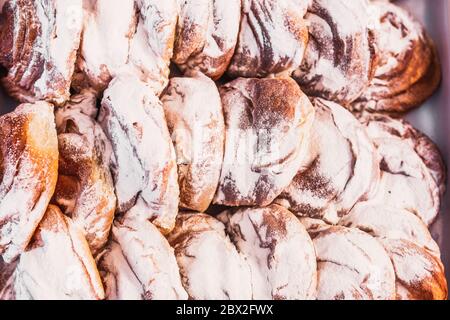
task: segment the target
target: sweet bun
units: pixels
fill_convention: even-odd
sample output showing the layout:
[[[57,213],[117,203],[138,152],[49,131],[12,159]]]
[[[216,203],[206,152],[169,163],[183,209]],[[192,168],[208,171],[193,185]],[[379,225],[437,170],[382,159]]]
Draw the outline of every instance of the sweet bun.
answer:
[[[386,300],[395,299],[395,274],[393,266],[387,253],[383,247],[375,238],[364,232],[354,228],[346,228],[338,226],[321,227],[308,230],[313,240],[317,258],[318,276],[317,299],[322,300]]]
[[[445,276],[444,267],[440,259],[428,251],[412,242],[402,240],[382,239],[381,241],[389,255],[393,264],[396,274],[396,298],[399,300],[447,300],[448,294],[447,282]]]
[[[437,50],[433,42],[424,29],[410,14],[400,7],[385,1],[371,1],[370,10],[374,23],[373,29],[375,34],[376,61],[375,74],[369,87],[355,103],[352,107],[357,110],[376,112],[398,113],[407,111],[419,105],[432,95],[439,85],[441,78],[441,73]]]
[[[170,243],[174,247],[184,287],[188,293],[190,298],[195,300],[214,299],[248,300],[252,299],[252,275],[249,267],[242,256],[238,252],[225,232],[225,226],[218,220],[210,215],[199,213],[180,213],[177,219],[176,226],[168,238]]]
[[[104,93],[98,120],[112,146],[112,155],[111,166],[117,198],[117,212],[122,213],[129,212],[130,215],[139,216],[143,219],[152,221],[163,233],[167,233],[173,228],[178,210],[179,192],[175,151],[170,137],[165,118],[162,104],[150,86],[139,80],[135,75],[124,73],[114,79]]]
[[[95,254],[106,244],[114,216],[116,205],[116,199],[113,181],[110,171],[111,146],[102,129],[92,116],[97,113],[95,92],[91,91],[84,91],[80,94],[72,96],[71,100],[63,107],[56,110],[56,122],[58,134],[59,150],[59,174],[53,201],[61,207],[65,214],[71,217],[75,224],[84,231],[91,250]]]
[[[31,242],[26,251],[22,253],[21,257],[14,274],[14,289],[17,300],[26,300],[30,299],[37,300],[64,300],[69,299],[80,300],[91,299],[96,300],[104,298],[104,289],[93,258],[83,234],[68,217],[64,216],[56,206],[50,205],[47,210],[35,233]]]
[[[110,81],[124,70],[133,72],[142,80],[151,85],[156,94],[160,94],[168,82],[170,60],[172,56],[178,12],[176,0],[84,0],[84,11],[85,15],[82,40],[77,61],[77,69],[74,81],[74,86],[78,91],[83,88],[93,88],[99,93],[107,88]]]
[[[420,217],[429,226],[436,218],[439,212],[440,204],[440,192],[439,187],[436,181],[441,181],[441,178],[435,179],[441,175],[432,174],[424,160],[416,151],[416,139],[404,138],[403,133],[409,129],[399,122],[387,116],[373,115],[367,114],[361,120],[363,124],[367,127],[367,132],[374,143],[380,157],[381,181],[375,194],[369,199],[371,202],[408,210]]]
[[[448,289],[441,249],[428,229],[437,219],[446,191],[447,169],[436,143],[405,120],[397,118],[429,98],[442,80],[437,48],[420,23],[392,0],[0,0],[0,92],[0,104],[8,108],[14,98],[22,104],[10,113],[0,116],[0,300],[447,300]],[[440,219],[436,235],[443,237]],[[199,310],[184,308],[185,314]]]
[[[356,206],[349,215],[339,223],[349,227],[356,227],[369,233],[380,241],[389,255],[393,264],[396,276],[396,298],[400,300],[438,300],[447,299],[448,292],[444,269],[440,256],[440,250],[424,223],[419,218],[409,211],[383,206],[372,206],[368,203],[361,203]]]
[[[377,186],[380,174],[378,158],[375,152],[375,148],[368,136],[363,125],[349,112],[338,104],[318,98],[312,101],[315,108],[315,117],[312,127],[309,140],[309,150],[306,160],[291,183],[274,202],[284,206],[299,216],[323,219],[331,223],[337,223],[339,219],[347,214],[357,202],[367,199]]]
[[[58,173],[58,144],[53,112],[53,106],[45,102],[38,102],[34,104],[22,104],[14,111],[0,117],[0,254],[6,262],[10,262],[17,258],[19,254],[23,252],[28,244],[36,228],[43,216],[55,189]]]
[[[7,69],[7,75],[0,80],[8,93],[21,102],[32,102],[44,100],[60,105],[70,98],[70,89],[76,56],[79,45],[83,19],[82,6],[82,0],[53,0],[47,1],[19,0],[17,1],[7,1],[4,6],[0,20],[0,65]]]
[[[74,77],[73,87],[78,90],[89,87],[99,92],[105,89],[112,78],[127,62],[129,51],[129,43],[132,36],[135,31],[137,20],[134,0],[84,0],[83,5],[84,17],[82,39],[76,63],[76,71]]]
[[[130,43],[129,62],[136,73],[140,75],[141,79],[151,86],[156,94],[160,95],[168,83],[170,70],[169,65],[173,55],[173,51],[179,8],[177,0],[136,0],[135,5],[138,11],[138,21],[135,33]]]
[[[258,300],[275,299],[280,300],[314,299],[316,295],[317,278],[315,253],[313,244],[305,228],[292,213],[282,207],[274,205],[264,208],[251,208],[223,212],[219,217],[225,224],[231,239],[250,267],[252,278],[253,298]]]
[[[180,188],[180,207],[195,211],[204,212],[209,206],[217,189],[222,165],[225,134],[225,128],[221,100],[218,90],[214,82],[198,71],[192,71],[182,78],[171,78],[169,85],[161,99],[163,103],[168,126],[176,152],[178,169],[178,180]]]
[[[363,123],[370,123],[369,127],[377,128],[381,131],[385,132],[386,137],[390,136],[399,138],[413,149],[422,160],[439,189],[439,193],[441,197],[445,194],[446,189],[447,171],[442,155],[437,145],[426,135],[414,127],[407,120],[393,118],[387,115],[379,114],[366,114],[361,117]]]
[[[242,15],[237,46],[231,63],[228,70],[228,74],[234,77],[263,77],[271,75],[285,74],[289,75],[301,65],[308,39],[308,29],[304,16],[307,10],[309,0],[270,0],[266,1],[252,0],[242,0]]]
[[[105,286],[106,300],[150,300],[187,299],[187,295],[181,284],[180,276],[173,250],[164,237],[153,224],[147,221],[140,221],[126,215],[116,220],[112,229],[113,237],[103,253],[99,256],[98,265]]]
[[[307,136],[311,127],[314,116],[314,110],[311,103],[292,79],[287,78],[269,79],[248,79],[240,78],[221,87],[220,92],[224,111],[226,136],[225,143],[224,159],[219,186],[214,200],[215,204],[231,206],[264,206],[270,204],[289,184],[300,168],[302,159],[305,155]]]
[[[215,80],[219,79],[224,73],[229,65],[237,43],[241,13],[241,0],[187,0],[185,1],[179,1],[180,9],[175,41],[174,48],[174,52],[172,61],[184,72],[191,70],[195,70],[200,71],[209,77]]]
[[[306,50],[305,57],[301,65],[293,74],[294,78],[308,95],[319,97],[334,101],[346,106],[358,98],[368,86],[373,76],[374,58],[373,37],[369,28],[368,1],[364,0],[351,1],[345,0],[312,0],[305,18],[309,25],[309,40]]]

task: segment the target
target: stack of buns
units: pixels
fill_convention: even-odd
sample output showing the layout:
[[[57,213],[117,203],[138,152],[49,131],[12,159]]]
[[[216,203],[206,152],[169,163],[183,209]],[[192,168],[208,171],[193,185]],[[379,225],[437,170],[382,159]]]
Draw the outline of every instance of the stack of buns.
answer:
[[[441,76],[436,47],[421,25],[401,7],[384,0],[165,0],[76,0],[6,0],[0,13],[0,64],[4,71],[1,82],[6,92],[22,104],[9,114],[0,116],[0,299],[447,299],[448,291],[440,250],[428,229],[437,217],[445,191],[446,168],[437,146],[426,136],[399,117],[428,98],[438,86]]]

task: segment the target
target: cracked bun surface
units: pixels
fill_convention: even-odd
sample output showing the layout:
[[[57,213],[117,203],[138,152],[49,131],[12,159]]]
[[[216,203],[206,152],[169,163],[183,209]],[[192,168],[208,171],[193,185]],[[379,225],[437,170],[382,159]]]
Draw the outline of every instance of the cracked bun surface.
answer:
[[[220,89],[225,119],[225,143],[224,158],[219,186],[214,200],[215,204],[231,206],[262,206],[270,204],[288,185],[300,167],[302,159],[306,156],[306,147],[309,133],[314,117],[314,110],[312,104],[293,80],[288,78],[266,79],[253,79],[239,78],[219,88]]]
[[[84,232],[93,254],[97,254],[107,242],[113,220],[116,207],[116,199],[113,181],[110,169],[110,165],[112,149],[109,141],[100,126],[94,118],[97,113],[95,92],[87,90],[80,94],[72,96],[71,100],[64,107],[57,110],[55,114],[58,134],[59,154],[59,171],[58,180],[52,200],[62,208],[64,213],[70,217]]]
[[[318,276],[317,299],[322,300],[389,300],[394,299],[396,294],[394,269],[388,254],[380,243],[370,235],[355,228],[346,228],[338,226],[322,226],[317,229],[309,229],[314,245],[317,258]]]
[[[402,113],[418,106],[434,93],[440,83],[441,75],[440,65],[437,50],[432,40],[421,25],[406,11],[397,5],[384,1],[370,1],[369,11],[372,16],[375,47],[375,73],[370,85],[352,106],[357,110],[388,113]]]
[[[35,233],[31,242],[27,249],[21,256],[14,274],[14,291],[18,300],[42,300],[47,299],[64,300],[68,299],[81,300],[98,300],[104,298],[104,289],[95,263],[86,240],[81,230],[67,217],[62,214],[58,207],[50,205],[47,210]]]
[[[300,65],[303,58],[308,38],[307,24],[304,18],[309,0],[242,0],[242,15],[237,46],[227,73],[233,77],[263,77],[282,74],[290,75]]]
[[[176,156],[167,126],[162,104],[150,86],[140,80],[132,74],[122,74],[111,82],[103,97],[98,120],[112,146],[112,156],[111,167],[117,199],[117,212],[122,213],[127,212],[131,215],[137,216],[151,221],[166,234],[173,228],[178,210],[179,192],[177,177]]]
[[[309,40],[306,50],[304,59],[300,67],[292,75],[308,95],[335,101],[346,106],[358,98],[368,86],[373,75],[373,67],[374,63],[372,37],[369,27],[370,21],[367,13],[369,1],[365,0],[350,1],[346,0],[312,0],[305,17],[309,25]]]
[[[172,61],[184,72],[195,70],[203,73],[214,80],[218,79],[224,74],[230,63],[237,43],[241,16],[241,0],[178,0],[180,7],[174,50]]]
[[[0,117],[0,175],[1,179],[0,188],[0,253],[6,262],[12,262],[24,251],[44,214],[55,189],[58,175],[58,144],[52,105],[45,102],[38,102],[34,104],[23,104],[19,106],[12,112]]]
[[[217,87],[213,81],[198,71],[187,72],[184,78],[176,77],[171,79],[165,94],[161,97],[163,104],[168,126],[176,152],[178,171],[178,181],[180,188],[180,202],[179,206],[185,209],[203,212],[208,208],[212,201],[218,185],[223,159],[225,132],[225,126],[221,100]]]
[[[363,125],[348,111],[336,103],[317,98],[312,101],[315,108],[315,118],[311,128],[307,158],[289,186],[285,188],[275,202],[286,207],[297,215],[323,219],[331,223],[337,223],[339,219],[347,214],[357,202],[367,199],[371,194],[378,184],[380,172],[378,158],[376,154],[374,145],[368,136]]]
[[[317,277],[315,253],[313,244],[305,228],[292,213],[280,206],[273,205],[263,208],[254,208],[234,210],[224,212],[219,217],[224,223],[232,241],[250,267],[252,278],[253,298],[260,300],[299,300],[314,299],[316,295]],[[288,252],[296,252],[295,256],[287,253]]]

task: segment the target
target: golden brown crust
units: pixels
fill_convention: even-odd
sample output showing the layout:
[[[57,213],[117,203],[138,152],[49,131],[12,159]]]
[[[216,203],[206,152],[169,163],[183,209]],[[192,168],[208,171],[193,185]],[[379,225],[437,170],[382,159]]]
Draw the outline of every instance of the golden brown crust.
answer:
[[[59,174],[58,181],[53,198],[54,202],[61,206],[64,210],[84,232],[92,251],[95,255],[107,242],[115,212],[116,200],[113,182],[109,167],[110,163],[111,148],[109,142],[99,124],[88,114],[90,108],[96,111],[94,92],[84,92],[83,94],[72,97],[71,102],[67,104],[56,112],[60,158],[59,159]]]
[[[376,147],[381,160],[380,167],[382,172],[380,185],[377,191],[370,200],[384,204],[409,210],[422,218],[427,225],[431,225],[438,216],[442,196],[445,191],[446,169],[439,151],[433,142],[404,120],[398,120],[384,114],[373,114],[367,113],[359,119],[365,125],[370,136]]]
[[[178,175],[178,180],[180,188],[180,207],[190,210],[204,212],[209,206],[216,191],[222,165],[225,134],[225,128],[219,91],[213,81],[199,72],[188,72],[189,77],[179,78],[172,78],[162,100],[167,121],[177,155]]]
[[[0,158],[1,162],[0,173],[1,182],[0,187],[0,252],[6,261],[12,261],[24,250],[38,224],[45,212],[56,185],[58,166],[58,152],[56,132],[53,113],[53,107],[49,104],[42,101],[33,105],[29,104],[24,104],[20,106],[13,112],[0,117]]]
[[[294,78],[308,95],[318,97],[337,102],[345,106],[357,99],[368,86],[372,77],[374,60],[372,42],[372,35],[368,27],[369,23],[367,1],[323,0],[312,0],[305,18],[309,23],[309,41],[302,64],[293,74]]]
[[[40,100],[45,100],[57,104],[63,104],[70,96],[69,91],[78,47],[80,42],[81,26],[81,0],[72,1],[69,8],[62,8],[58,1],[53,0],[43,3],[30,0],[7,1],[2,12],[0,31],[0,64],[8,70],[7,75],[1,80],[7,92],[21,102],[34,102]]]
[[[81,230],[76,227],[70,219],[62,214],[58,207],[50,204],[26,251],[22,255],[16,270],[15,289],[19,299],[104,299],[104,294],[103,286],[94,260]]]
[[[308,98],[303,93],[295,82],[291,78],[263,79],[248,79],[240,78],[225,85],[220,88],[225,118],[226,133],[224,161],[218,190],[213,203],[230,206],[248,206],[253,205],[264,206],[270,204],[288,185],[300,167],[305,152],[307,136],[314,117],[314,110]]]
[[[411,242],[404,240],[384,240],[382,242],[392,261],[396,275],[396,288],[398,300],[446,300],[448,297],[448,289],[443,265],[439,258],[425,249]]]
[[[308,31],[307,24],[303,18],[306,12],[308,0],[267,0],[263,1],[255,0],[243,0],[242,9],[242,15],[238,43],[231,63],[227,73],[234,77],[262,77],[280,74],[289,74],[299,66],[303,58],[308,40]]]
[[[101,126],[111,143],[113,154],[110,168],[112,172],[117,199],[117,212],[139,217],[151,221],[165,234],[172,229],[178,212],[179,190],[177,174],[176,156],[167,125],[162,104],[149,86],[131,74],[121,74],[112,81],[104,94],[98,119]]]
[[[186,1],[179,1],[181,8],[178,23],[175,43],[173,60],[182,71],[197,70],[215,80],[219,79],[225,72],[231,60],[236,46],[239,30],[241,4],[241,0],[190,0]]]
[[[365,131],[365,127],[346,109],[335,103],[317,98],[312,101],[315,108],[316,115],[311,130],[307,156],[301,168],[290,184],[274,202],[284,206],[299,216],[323,219],[330,223],[335,223],[349,212],[357,202],[367,199],[376,187],[379,181],[380,172],[379,167],[379,160],[376,154],[374,145]]]
[[[351,107],[357,111],[383,112],[396,114],[405,112],[423,103],[439,86],[441,79],[441,69],[437,50],[432,40],[427,34],[422,25],[415,20],[410,14],[398,6],[380,1],[374,1],[371,5],[372,10],[375,14],[376,23],[373,31],[375,35],[375,52],[377,64],[375,68],[375,75],[369,87]]]

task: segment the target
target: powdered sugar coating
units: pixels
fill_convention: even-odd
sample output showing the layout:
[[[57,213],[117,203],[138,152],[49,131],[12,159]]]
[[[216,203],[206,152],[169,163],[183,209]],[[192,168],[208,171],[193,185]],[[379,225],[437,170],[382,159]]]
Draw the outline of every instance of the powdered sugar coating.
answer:
[[[218,90],[213,81],[199,72],[189,72],[189,76],[182,78],[172,78],[166,92],[161,99],[163,103],[169,129],[177,156],[178,174],[178,180],[180,187],[180,206],[191,210],[203,212],[209,207],[217,188],[222,165],[225,133],[225,128],[221,102]]]
[[[396,119],[386,115],[376,114],[367,114],[361,117],[363,122],[367,123],[370,122],[369,126],[375,128],[372,130],[378,130],[379,134],[386,138],[393,137],[401,138],[404,143],[414,150],[421,159],[427,168],[429,172],[439,189],[439,193],[442,198],[446,190],[446,180],[447,170],[441,153],[437,145],[427,136],[411,125],[410,123],[403,119]]]
[[[314,110],[310,102],[293,80],[288,78],[268,79],[248,79],[240,78],[221,87],[220,90],[225,118],[226,134],[224,159],[219,187],[213,203],[231,206],[258,205],[262,206],[270,204],[289,184],[300,167],[302,158],[305,156],[306,142],[314,115]]]
[[[184,285],[191,299],[199,300],[214,299],[249,300],[253,298],[251,273],[249,267],[242,256],[238,252],[225,233],[223,224],[212,216],[199,213],[181,213],[177,218],[176,227],[169,236],[169,241],[174,248]]]
[[[137,20],[135,9],[134,0],[83,0],[84,17],[83,34],[79,54],[77,61],[77,74],[74,81],[74,86],[79,87],[90,86],[98,91],[105,89],[111,79],[128,62],[129,49],[131,38],[135,31]]]
[[[321,99],[314,99],[313,103],[315,107],[316,115],[313,123],[309,140],[309,151],[304,163],[291,183],[276,200],[276,203],[284,206],[299,216],[304,216],[324,219],[331,223],[337,223],[341,217],[347,214],[357,202],[368,198],[378,184],[379,174],[379,164],[375,149],[364,128],[352,114],[342,107],[332,102]]]
[[[149,222],[125,216],[114,223],[113,230],[113,239],[99,261],[99,268],[102,274],[106,289],[106,299],[111,300],[136,299],[147,300],[187,299],[187,295],[181,284],[180,276],[173,249],[169,245],[167,241],[154,225]]]
[[[382,172],[381,179],[378,189],[375,195],[369,199],[371,203],[378,204],[387,205],[408,210],[420,217],[429,226],[435,219],[439,212],[440,202],[439,189],[429,170],[408,139],[403,139],[400,132],[389,126],[390,118],[381,116],[369,116],[369,115],[361,120],[367,126],[367,130],[376,147],[381,160],[380,167]]]
[[[165,233],[173,228],[178,209],[179,193],[175,152],[171,141],[164,114],[162,104],[150,87],[131,74],[122,74],[111,82],[104,94],[98,121],[111,142],[113,151],[112,169],[118,203],[117,208],[118,212],[127,212],[131,215],[150,220]]]
[[[369,32],[368,1],[364,0],[313,0],[305,17],[309,24],[310,38],[302,65],[293,73],[293,77],[298,81],[302,88],[308,95],[320,97],[338,102],[345,106],[359,97],[369,84],[372,74],[372,55],[371,40]]]
[[[142,80],[152,86],[156,94],[161,93],[168,81],[170,59],[172,55],[178,9],[176,0],[159,1],[155,0],[97,0],[84,0],[84,6],[86,18],[84,23],[83,38],[77,65],[79,71],[76,77],[75,86],[80,89],[90,85],[98,91],[104,90],[112,78],[125,71],[134,73]]]
[[[17,299],[33,299],[37,300],[50,299],[62,300],[69,299],[104,299],[104,292],[100,277],[86,241],[82,233],[72,222],[69,218],[64,216],[57,207],[50,205],[37,230],[29,247],[21,256],[14,276],[15,280],[14,285]]]
[[[439,258],[423,248],[409,241],[403,240],[382,239],[381,241],[390,256],[392,262],[396,273],[396,298],[399,300],[446,300],[448,296],[447,282],[445,277],[444,268]]]
[[[0,187],[0,253],[6,262],[11,262],[25,249],[36,228],[43,216],[55,188],[58,172],[58,145],[53,113],[53,106],[45,102],[38,102],[34,104],[22,104],[13,112],[0,117],[0,176],[1,180]]]
[[[352,209],[351,213],[342,219],[339,224],[348,227],[357,228],[366,232],[377,238],[384,238],[396,240],[406,240],[415,244],[431,252],[439,258],[440,252],[438,245],[433,239],[427,227],[420,218],[416,216],[408,210],[399,209],[383,205],[374,206],[367,202],[363,202],[358,204]]]
[[[231,63],[228,70],[229,75],[236,77],[262,77],[284,73],[289,75],[294,70],[299,67],[302,61],[308,39],[308,32],[307,25],[303,18],[307,10],[309,0],[242,0],[242,15],[237,46]]]
[[[56,121],[57,125],[60,156],[59,161],[59,176],[53,200],[64,209],[64,213],[70,216],[77,225],[83,230],[92,251],[95,254],[106,244],[114,216],[116,204],[116,199],[112,177],[110,171],[110,163],[112,148],[102,129],[93,117],[97,113],[95,92],[87,90],[78,95],[74,95],[66,105],[56,111]]]
[[[424,223],[419,218],[409,211],[390,207],[383,205],[374,206],[368,202],[358,204],[347,217],[341,220],[340,224],[345,226],[358,228],[367,232],[381,241],[392,261],[396,275],[396,291],[397,299],[447,299],[447,287],[442,263],[440,259],[440,250]]]
[[[129,63],[136,69],[142,80],[149,84],[158,96],[167,85],[170,71],[169,66],[173,53],[173,48],[179,8],[176,0],[136,0],[136,5],[138,9],[138,15],[139,21],[136,28],[136,32],[132,39],[130,46],[129,59]]]
[[[322,300],[389,300],[395,298],[395,276],[394,269],[388,255],[380,243],[373,237],[357,229],[333,226],[314,232],[310,231],[316,251],[318,268],[318,286],[317,299]]]
[[[177,38],[175,44],[174,55],[173,60],[182,71],[197,70],[201,72],[215,80],[221,77],[226,70],[231,60],[236,46],[239,30],[239,26],[241,15],[241,0],[178,0],[180,7],[180,15],[177,30]]]
[[[440,81],[441,75],[437,53],[434,45],[422,26],[406,11],[397,5],[384,1],[371,1],[369,11],[373,24],[372,28],[375,35],[376,57],[375,75],[369,87],[355,103],[352,107],[357,110],[364,110],[374,112],[404,112],[419,105],[429,97],[437,87]]]
[[[224,222],[231,239],[250,267],[253,293],[253,298],[258,300],[263,299],[315,299],[317,279],[315,251],[311,240],[306,230],[294,215],[282,207],[276,205],[272,205],[266,208],[258,208],[242,209],[235,212],[230,211],[222,213],[219,218]]]
[[[58,0],[46,1],[12,0],[7,2],[4,8],[0,38],[0,62],[9,72],[2,81],[8,93],[20,101],[25,102],[32,102],[40,100],[46,100],[57,104],[61,104],[68,100],[70,95],[70,88],[76,55],[80,42],[83,16],[82,7],[82,0]]]
[[[120,244],[113,240],[110,241],[104,251],[99,256],[97,264],[105,289],[105,300],[117,300],[121,299],[126,300],[140,300],[144,299],[145,295],[143,286],[131,268],[121,248]]]
[[[214,2],[211,0],[178,0],[179,8],[180,6],[179,17],[176,32],[176,36],[174,48],[174,54],[172,60],[176,63],[182,65],[194,54],[200,52],[204,47],[208,30],[208,25],[213,8]]]

